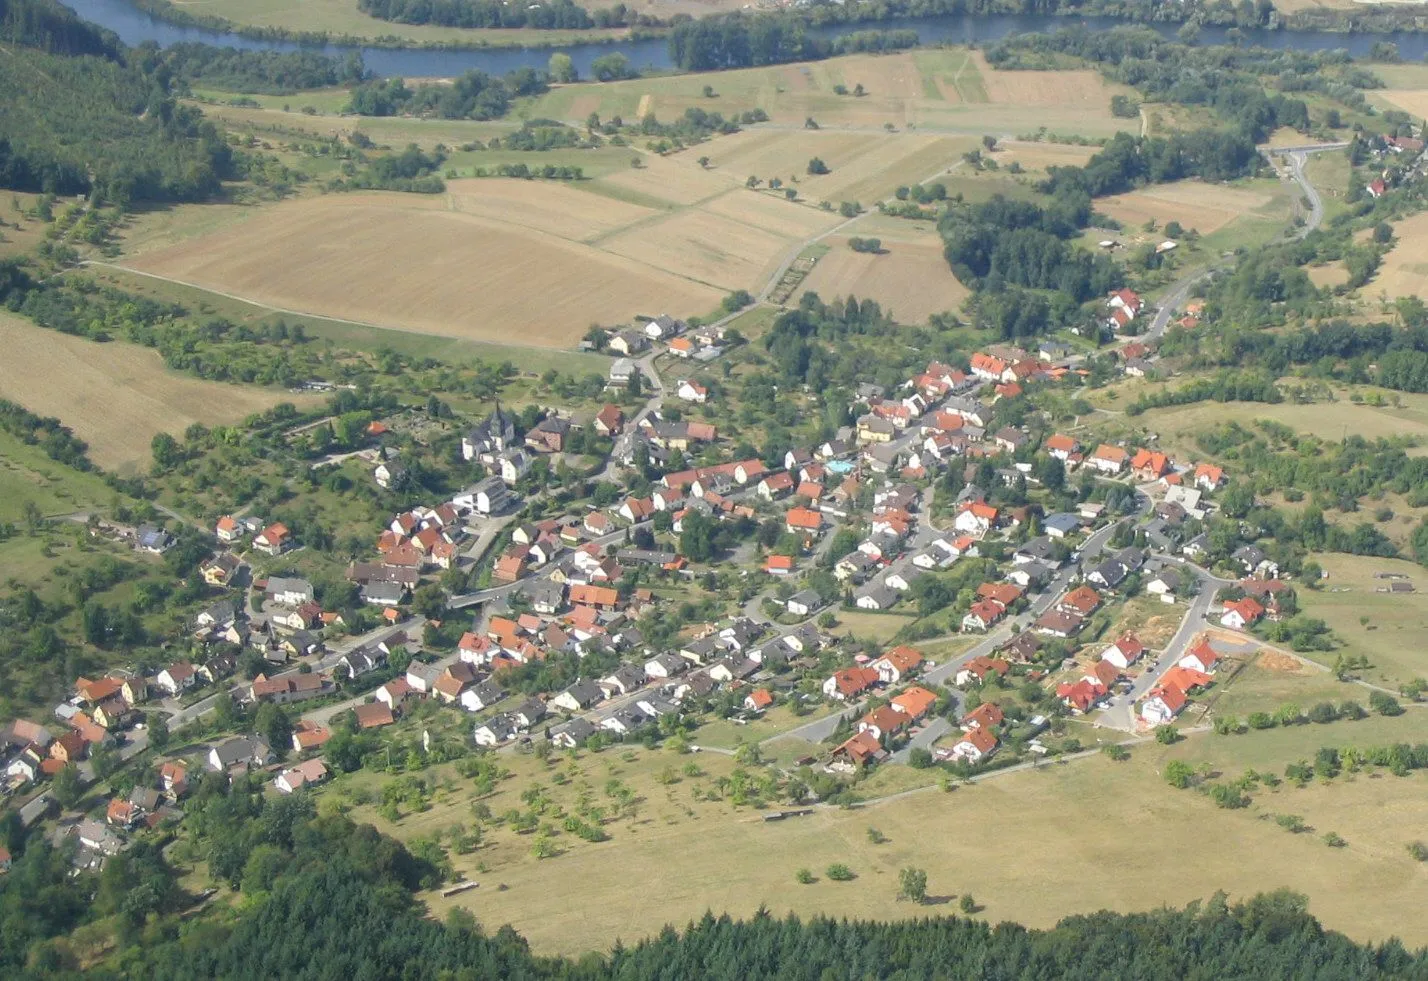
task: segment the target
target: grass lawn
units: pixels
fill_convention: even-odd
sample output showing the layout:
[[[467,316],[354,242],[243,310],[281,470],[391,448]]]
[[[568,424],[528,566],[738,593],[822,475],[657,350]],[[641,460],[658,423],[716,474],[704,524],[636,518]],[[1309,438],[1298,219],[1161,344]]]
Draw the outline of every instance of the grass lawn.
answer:
[[[0,522],[20,522],[27,505],[33,503],[44,516],[63,515],[107,504],[117,496],[98,475],[78,471],[50,459],[37,447],[27,445],[8,433],[0,431]]]
[[[813,712],[803,717],[798,717],[785,705],[778,705],[745,725],[739,725],[731,720],[721,719],[705,723],[689,737],[695,745],[732,749],[743,743],[757,743],[812,721],[829,710],[824,706],[815,706]]]
[[[835,636],[851,635],[881,644],[888,642],[905,624],[912,622],[916,618],[911,615],[844,610],[835,608],[834,613],[838,621],[837,625],[829,632]]]
[[[1205,699],[1217,716],[1234,716],[1242,720],[1249,714],[1262,711],[1272,713],[1286,704],[1297,704],[1306,711],[1314,704],[1323,701],[1338,703],[1353,699],[1366,707],[1369,693],[1359,686],[1338,681],[1329,673],[1299,664],[1283,656],[1270,653],[1252,659],[1237,675],[1212,689]]]
[[[1330,575],[1319,590],[1299,589],[1299,604],[1309,616],[1323,619],[1344,642],[1343,655],[1368,657],[1371,666],[1362,679],[1391,688],[1416,677],[1428,677],[1428,652],[1423,641],[1428,634],[1428,593],[1396,594],[1376,592],[1378,587],[1386,587],[1389,581],[1374,578],[1374,572],[1392,572],[1411,577],[1419,589],[1428,589],[1423,568],[1407,561],[1324,553],[1313,556]],[[1337,653],[1310,655],[1332,665]]]

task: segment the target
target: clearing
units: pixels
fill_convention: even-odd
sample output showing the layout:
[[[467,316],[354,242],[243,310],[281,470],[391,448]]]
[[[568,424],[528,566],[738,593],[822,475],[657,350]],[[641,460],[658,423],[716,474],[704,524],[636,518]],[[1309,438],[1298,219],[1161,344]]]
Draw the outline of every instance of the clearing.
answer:
[[[179,435],[194,422],[210,425],[234,422],[282,402],[311,405],[317,398],[276,390],[207,381],[168,371],[157,352],[125,342],[100,343],[42,328],[18,316],[0,313],[0,349],[6,350],[5,371],[0,372],[0,396],[19,403],[39,415],[57,417],[90,445],[90,458],[101,467],[122,472],[144,469],[149,462],[151,438],[161,431]]]

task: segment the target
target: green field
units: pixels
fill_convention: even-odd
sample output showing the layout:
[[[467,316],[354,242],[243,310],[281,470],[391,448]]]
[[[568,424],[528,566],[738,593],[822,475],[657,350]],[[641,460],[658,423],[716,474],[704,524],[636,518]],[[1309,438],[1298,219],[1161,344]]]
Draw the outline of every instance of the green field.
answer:
[[[1423,639],[1428,636],[1428,571],[1407,561],[1335,554],[1320,554],[1313,556],[1329,574],[1319,590],[1299,590],[1300,604],[1307,614],[1323,619],[1345,643],[1343,654],[1367,657],[1371,666],[1362,679],[1391,688],[1415,678],[1428,678],[1428,652]],[[1410,594],[1395,594],[1376,591],[1387,587],[1389,580],[1375,579],[1374,572],[1390,572],[1408,576],[1420,590]],[[1331,664],[1336,654],[1314,654],[1316,658]]]
[[[113,500],[116,495],[98,475],[78,471],[49,459],[39,448],[27,445],[6,432],[0,432],[0,523],[21,521],[31,503],[46,517],[68,514],[104,505]]]

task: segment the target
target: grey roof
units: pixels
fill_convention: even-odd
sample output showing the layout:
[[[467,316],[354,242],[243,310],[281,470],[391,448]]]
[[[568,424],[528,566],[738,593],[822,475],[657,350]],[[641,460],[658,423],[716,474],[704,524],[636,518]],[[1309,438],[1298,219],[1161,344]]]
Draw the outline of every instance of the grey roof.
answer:
[[[313,588],[309,580],[293,577],[270,576],[267,581],[266,594],[270,596],[280,593],[291,592],[304,594],[309,596],[313,595]]]
[[[1091,574],[1096,576],[1108,587],[1114,587],[1126,579],[1127,571],[1125,566],[1114,558],[1105,560],[1094,569]]]
[[[819,606],[823,604],[823,598],[816,590],[809,588],[797,592],[790,596],[787,602],[791,604],[796,604],[811,608]]]
[[[1080,516],[1067,512],[1057,512],[1045,517],[1042,522],[1043,527],[1068,533],[1078,530],[1081,525]]]
[[[598,701],[603,697],[603,693],[598,685],[592,679],[581,679],[567,687],[563,693],[571,695],[580,705],[588,705]]]
[[[532,725],[545,716],[546,712],[545,705],[538,699],[530,698],[512,710],[511,715],[519,720],[524,719],[526,725]]]

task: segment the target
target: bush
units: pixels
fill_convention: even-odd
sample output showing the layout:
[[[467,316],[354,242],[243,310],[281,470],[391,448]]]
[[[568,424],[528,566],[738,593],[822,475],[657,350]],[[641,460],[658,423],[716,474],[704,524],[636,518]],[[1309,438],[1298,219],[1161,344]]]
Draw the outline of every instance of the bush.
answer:
[[[1155,731],[1155,736],[1158,743],[1165,745],[1171,745],[1177,742],[1181,738],[1173,726],[1167,724],[1158,726]]]
[[[808,868],[799,868],[795,874],[795,879],[798,883],[806,885],[811,884],[817,880]]]
[[[1348,842],[1335,832],[1326,832],[1322,839],[1326,845],[1332,848],[1345,848]]]
[[[1227,809],[1240,809],[1248,806],[1251,798],[1236,787],[1225,784],[1216,784],[1210,787],[1209,792],[1211,797],[1219,807]]]
[[[854,872],[844,864],[836,863],[831,865],[826,869],[825,874],[830,880],[839,882],[850,881],[856,877]]]
[[[824,175],[830,173],[830,170],[824,161],[817,157],[813,157],[808,162],[806,169],[809,175]]]
[[[856,252],[877,254],[882,251],[881,239],[873,238],[851,237],[848,244],[851,249]]]
[[[1369,704],[1372,710],[1383,716],[1397,716],[1403,713],[1404,709],[1396,699],[1384,692],[1375,691],[1370,695]]]
[[[1130,752],[1126,747],[1119,744],[1109,744],[1103,747],[1102,752],[1113,761],[1123,761],[1130,758]]]
[[[1423,862],[1428,862],[1428,845],[1420,841],[1415,841],[1408,844],[1407,848],[1410,854],[1416,861]]]
[[[908,762],[909,767],[916,769],[924,769],[931,768],[934,764],[934,760],[932,752],[924,748],[913,748],[909,751]]]

